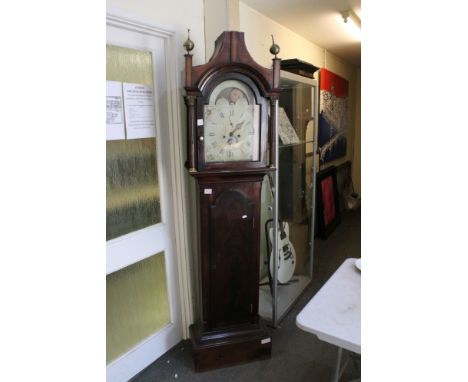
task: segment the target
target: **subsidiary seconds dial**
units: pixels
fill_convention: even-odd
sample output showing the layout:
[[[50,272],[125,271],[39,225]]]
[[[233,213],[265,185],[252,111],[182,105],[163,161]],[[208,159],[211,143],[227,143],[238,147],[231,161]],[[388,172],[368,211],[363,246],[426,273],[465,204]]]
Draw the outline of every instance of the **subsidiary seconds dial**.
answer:
[[[237,80],[228,80],[222,82],[215,87],[209,98],[209,103],[204,106],[204,152],[205,162],[253,161],[259,160],[259,105],[256,104],[254,95],[250,88],[241,81]]]

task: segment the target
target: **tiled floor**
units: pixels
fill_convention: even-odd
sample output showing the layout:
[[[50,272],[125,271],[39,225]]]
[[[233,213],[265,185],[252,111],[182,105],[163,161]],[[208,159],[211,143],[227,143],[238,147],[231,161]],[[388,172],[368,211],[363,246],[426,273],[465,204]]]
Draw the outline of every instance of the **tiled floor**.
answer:
[[[296,304],[276,329],[270,329],[273,343],[271,359],[200,373],[194,373],[193,368],[191,349],[189,341],[183,341],[177,345],[134,378],[135,382],[203,381],[216,382],[228,382],[232,381],[245,382],[303,382],[330,382],[336,359],[337,351],[336,347],[318,340],[314,335],[301,331],[295,324],[295,317],[303,307],[328,279],[347,257],[360,257],[361,245],[360,212],[351,212],[342,214],[342,222],[327,240],[316,239],[315,244],[314,275],[313,280]],[[360,376],[360,361],[353,361],[347,368],[341,380],[348,381]]]

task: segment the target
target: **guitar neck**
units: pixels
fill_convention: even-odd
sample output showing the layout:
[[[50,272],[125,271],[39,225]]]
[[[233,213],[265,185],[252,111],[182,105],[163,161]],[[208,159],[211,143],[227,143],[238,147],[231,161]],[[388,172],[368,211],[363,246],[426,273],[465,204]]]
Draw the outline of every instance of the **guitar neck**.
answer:
[[[273,187],[273,181],[271,173],[268,173],[267,175],[269,180],[270,190],[272,199],[274,199],[276,190],[277,189]],[[284,225],[282,221],[280,220],[278,220],[279,230],[281,234],[280,235],[281,240],[285,239],[287,236],[284,230]]]

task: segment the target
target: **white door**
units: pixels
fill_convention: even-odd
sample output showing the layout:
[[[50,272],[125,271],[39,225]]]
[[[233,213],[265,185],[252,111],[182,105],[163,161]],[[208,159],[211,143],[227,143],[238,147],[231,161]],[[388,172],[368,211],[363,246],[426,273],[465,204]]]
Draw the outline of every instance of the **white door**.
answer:
[[[115,89],[121,87],[124,115],[119,115],[119,103],[111,103],[117,111],[115,120],[126,121],[121,132],[107,141],[106,171],[107,265],[106,281],[107,287],[106,337],[107,343],[107,381],[126,381],[143,369],[181,340],[182,336],[181,324],[180,297],[178,288],[175,234],[175,202],[173,194],[174,176],[172,170],[170,136],[168,132],[171,127],[174,110],[172,91],[174,76],[168,62],[171,33],[146,27],[108,15],[107,20],[107,81],[112,81],[115,101]],[[143,89],[147,95],[141,99],[130,100],[125,89]],[[110,106],[108,97],[108,114]]]

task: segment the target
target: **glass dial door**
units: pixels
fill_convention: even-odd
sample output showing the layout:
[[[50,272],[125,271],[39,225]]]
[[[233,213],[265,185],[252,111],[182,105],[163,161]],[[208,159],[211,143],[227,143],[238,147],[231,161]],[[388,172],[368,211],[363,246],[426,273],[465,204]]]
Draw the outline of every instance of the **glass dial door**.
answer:
[[[254,161],[259,160],[260,107],[255,101],[255,97],[251,89],[240,80],[228,80],[222,82],[214,88],[210,96],[208,104],[204,106],[204,155],[206,163],[213,162]]]

